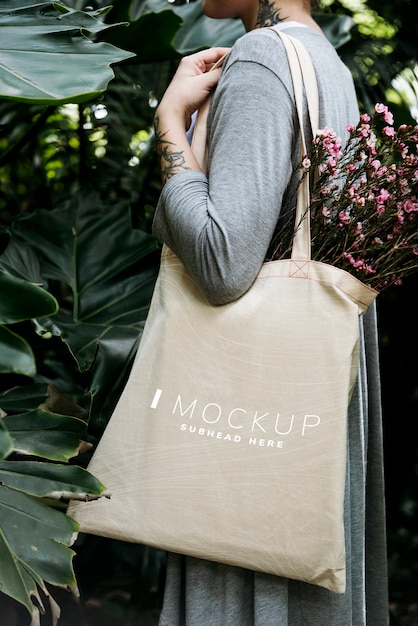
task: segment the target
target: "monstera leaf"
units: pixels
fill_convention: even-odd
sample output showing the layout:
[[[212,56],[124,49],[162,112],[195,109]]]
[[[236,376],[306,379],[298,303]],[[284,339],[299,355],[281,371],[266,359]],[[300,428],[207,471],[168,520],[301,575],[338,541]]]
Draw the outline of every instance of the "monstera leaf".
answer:
[[[4,424],[2,419],[0,419],[0,461],[8,456],[12,452],[13,448],[13,441]]]
[[[89,37],[111,27],[100,19],[109,9],[88,13],[70,9],[60,2],[32,2],[32,0],[3,0],[0,7],[0,21],[1,35],[0,52],[2,60],[0,68],[0,97],[9,99],[42,104],[55,104],[67,102],[83,102],[104,91],[108,83],[114,75],[110,65],[131,57],[132,53],[118,49],[106,42],[93,43]]]
[[[74,553],[70,548],[78,532],[78,524],[66,516],[64,512],[55,509],[41,500],[49,498],[57,498],[58,493],[66,497],[76,492],[79,498],[82,492],[98,497],[105,494],[104,486],[81,468],[36,462],[1,461],[0,465],[0,474],[2,482],[0,493],[0,590],[24,605],[33,617],[39,616],[39,608],[32,600],[32,595],[39,598],[38,587],[49,597],[45,582],[65,587],[74,586],[76,582],[72,566],[72,560]]]
[[[92,499],[109,495],[102,484],[86,470],[67,462],[79,452],[81,438],[86,430],[86,423],[82,420],[69,415],[54,414],[42,408],[48,401],[50,391],[47,385],[30,385],[8,391],[0,395],[0,405],[12,412],[24,405],[38,407],[25,413],[5,415],[0,422],[0,590],[25,606],[32,617],[32,624],[39,624],[39,612],[45,612],[41,592],[49,601],[52,623],[57,624],[60,611],[45,583],[65,587],[74,587],[76,583],[72,563],[74,552],[70,549],[78,531],[78,524],[65,515],[66,502],[70,499]]]
[[[108,419],[108,408],[115,402],[139,338],[148,310],[158,268],[158,247],[155,238],[143,231],[131,229],[129,208],[124,201],[111,208],[103,204],[94,191],[84,189],[53,211],[40,210],[33,214],[16,220],[10,232],[9,246],[0,258],[0,268],[20,278],[25,277],[29,267],[48,288],[49,281],[63,285],[67,293],[56,316],[38,319],[38,332],[46,337],[53,335],[61,337],[74,357],[81,372],[92,372],[91,389],[92,396],[91,429],[102,428]]]
[[[58,304],[55,298],[36,283],[7,273],[0,270],[0,292],[2,296],[0,300],[0,373],[11,373],[32,376],[36,374],[36,367],[34,354],[28,342],[11,328],[4,326],[39,317],[54,315],[58,309]]]

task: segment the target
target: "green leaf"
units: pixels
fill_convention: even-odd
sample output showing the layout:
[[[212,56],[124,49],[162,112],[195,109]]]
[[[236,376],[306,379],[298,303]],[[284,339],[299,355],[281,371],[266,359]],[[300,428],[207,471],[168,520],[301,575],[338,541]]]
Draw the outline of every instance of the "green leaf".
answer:
[[[22,493],[3,486],[0,489],[0,526],[5,538],[5,544],[14,555],[14,559],[31,569],[44,580],[55,585],[71,585],[75,583],[72,563],[73,551],[69,549],[78,530],[78,525],[63,513],[45,505]],[[15,567],[8,575],[17,574],[18,562]],[[4,580],[0,580],[0,586],[3,590]]]
[[[55,500],[62,499],[90,500],[109,495],[104,485],[90,473],[83,468],[73,465],[64,465],[53,463],[34,461],[7,461],[0,461],[0,483],[16,491],[40,498],[46,498]]]
[[[13,440],[8,431],[6,427],[2,418],[0,418],[0,460],[4,459],[12,452],[13,448]]]
[[[0,292],[2,296],[0,299],[0,324],[9,324],[39,317],[54,315],[58,309],[58,304],[55,298],[41,287],[0,270]]]
[[[138,55],[138,61],[142,63],[151,62],[155,62],[178,58],[179,54],[173,45],[174,39],[182,23],[182,19],[169,9],[157,13],[146,11],[139,19],[130,23],[130,27],[125,33],[118,29],[106,34],[106,40],[116,44],[122,40],[124,47],[134,52]],[[153,37],[148,36],[151,31],[153,33]]]
[[[31,283],[39,286],[43,284],[43,280],[40,273],[39,260],[34,251],[29,247],[10,248],[10,261],[8,265],[5,261],[2,266],[6,272]],[[7,241],[9,241],[10,237],[8,232],[8,237]],[[4,246],[5,249],[8,246]]]
[[[110,65],[132,57],[132,53],[121,50],[105,42],[93,43],[87,34],[100,32],[111,27],[96,19],[97,12],[89,14],[79,11],[70,10],[59,2],[48,2],[26,3],[22,1],[6,0],[0,8],[0,27],[2,31],[0,50],[2,61],[0,68],[0,96],[7,99],[44,104],[56,104],[68,102],[83,102],[103,92],[114,75]]]
[[[175,48],[183,55],[191,53],[206,47],[223,46],[229,47],[233,45],[238,38],[245,34],[245,30],[241,21],[237,19],[223,19],[217,20],[211,19],[203,15],[200,3],[196,3],[178,7],[172,7],[176,12],[184,18],[184,24],[178,33],[174,41]]]
[[[0,590],[24,605],[35,621],[39,618],[38,604],[42,602],[38,592],[38,587],[49,599],[52,623],[56,625],[60,611],[45,585],[44,580],[54,585],[67,586],[75,583],[72,565],[73,551],[69,549],[78,532],[78,524],[57,509],[61,500],[76,499],[89,500],[108,495],[103,484],[87,471],[75,465],[35,461],[20,461],[14,460],[0,460]],[[55,460],[66,460],[77,450],[79,438],[85,431],[86,423],[79,419],[38,409],[25,414],[10,415],[0,420],[0,450],[7,456],[12,450]],[[81,409],[52,386],[37,384],[11,390],[3,394],[1,403],[11,409],[36,403],[40,405],[49,403],[69,406],[72,411]],[[4,439],[7,424],[11,429],[8,441]],[[37,598],[36,605],[32,600],[33,596]]]
[[[48,383],[37,383],[19,387],[15,387],[0,394],[0,407],[7,412],[19,413],[38,408],[45,400],[48,394]]]
[[[83,191],[53,211],[41,210],[14,223],[8,248],[0,258],[0,266],[16,273],[25,271],[25,267],[12,264],[18,261],[14,251],[21,246],[32,247],[39,259],[41,273],[44,278],[62,281],[70,287],[73,294],[73,311],[62,310],[44,325],[67,341],[74,355],[82,355],[79,359],[80,369],[85,370],[91,367],[97,347],[97,341],[101,336],[105,337],[111,328],[133,329],[136,336],[147,313],[157,271],[154,253],[159,249],[155,238],[139,230],[133,230],[130,225],[129,207],[124,202],[110,209],[104,206],[95,193]]]
[[[81,438],[86,430],[86,423],[82,420],[41,410],[35,410],[22,414],[5,417],[4,422],[14,440],[14,450],[22,454],[37,456],[56,461],[67,461],[77,455]]]
[[[107,495],[104,486],[88,472],[76,466],[62,465],[29,461],[1,461],[0,469],[0,587],[3,592],[14,598],[25,606],[32,615],[35,611],[30,598],[38,585],[47,593],[42,580],[55,585],[66,586],[75,584],[72,562],[74,552],[69,549],[78,533],[78,524],[61,512],[31,497],[55,499],[63,498],[80,499],[89,499]]]
[[[19,275],[25,275],[26,263],[16,253],[16,249],[31,247],[39,260],[39,270],[44,282],[53,279],[67,284],[72,292],[72,310],[67,304],[52,318],[44,318],[42,322],[44,329],[60,337],[68,346],[82,372],[91,370],[96,360],[100,362],[100,377],[92,380],[93,398],[91,425],[102,429],[108,418],[108,412],[102,413],[103,403],[114,403],[120,390],[114,383],[124,379],[144,323],[148,310],[158,269],[159,249],[156,239],[149,234],[131,227],[129,206],[124,201],[112,207],[105,206],[94,191],[83,189],[53,211],[43,210],[16,220],[10,231],[10,242],[4,254],[0,256],[0,267]]]
[[[32,603],[31,596],[35,594],[36,590],[36,583],[27,573],[20,561],[14,554],[9,544],[0,524],[0,586],[3,593],[14,599],[24,605],[32,617],[39,615],[39,611],[36,606]]]
[[[24,339],[7,328],[0,326],[0,374],[11,373],[32,376],[36,375],[36,365],[34,355],[32,349]]]
[[[137,54],[136,62],[152,62],[176,59],[180,56],[206,47],[219,45],[230,46],[245,32],[240,20],[235,19],[213,20],[203,15],[200,3],[194,3],[178,7],[168,5],[166,0],[141,0],[132,2],[129,13],[127,0],[123,0],[114,7],[112,14],[116,20],[131,19],[130,28],[126,33],[117,28],[106,34],[106,40],[120,46],[123,41],[123,46]],[[148,36],[151,31],[154,37]]]
[[[58,304],[55,298],[41,287],[18,276],[0,270],[0,291],[2,295],[0,299],[0,324],[10,324],[39,317],[54,315],[58,309]],[[32,350],[27,341],[8,328],[0,326],[0,373],[12,373],[32,376],[36,374],[36,367],[35,360]]]

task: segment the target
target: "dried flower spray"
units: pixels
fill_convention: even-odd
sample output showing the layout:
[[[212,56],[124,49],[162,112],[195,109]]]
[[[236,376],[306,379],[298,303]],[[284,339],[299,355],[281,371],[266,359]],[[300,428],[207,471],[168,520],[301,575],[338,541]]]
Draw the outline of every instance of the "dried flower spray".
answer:
[[[345,147],[332,129],[326,128],[319,131],[313,140],[311,154],[303,156],[299,165],[303,176],[309,173],[314,179],[310,200],[311,223],[312,259],[336,266],[347,271],[379,292],[393,284],[400,284],[405,277],[418,271],[418,126],[402,125],[395,131],[393,116],[386,105],[376,103],[374,115],[363,114],[356,126],[348,126],[349,138]],[[285,258],[289,252],[288,243],[277,238],[273,259]]]

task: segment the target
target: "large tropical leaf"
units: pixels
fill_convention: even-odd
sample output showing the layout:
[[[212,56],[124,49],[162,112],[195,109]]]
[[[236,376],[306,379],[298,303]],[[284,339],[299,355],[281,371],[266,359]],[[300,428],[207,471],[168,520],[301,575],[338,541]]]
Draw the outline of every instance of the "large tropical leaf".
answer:
[[[13,442],[12,438],[8,432],[6,427],[4,424],[2,419],[0,419],[0,461],[8,456],[12,452],[13,448]]]
[[[171,10],[166,3],[162,5],[158,0],[149,7],[149,3],[145,1],[139,13],[133,16],[130,12],[130,0],[122,0],[114,5],[111,15],[112,19],[119,21],[129,19],[130,23],[129,29],[123,31],[119,26],[105,34],[106,40],[118,46],[123,41],[124,48],[139,54],[138,61],[142,63],[147,62],[156,62],[179,58],[179,53],[173,45],[174,39],[182,23],[182,18]],[[152,32],[153,36],[148,35]]]
[[[35,581],[13,551],[0,525],[0,580],[2,584],[2,592],[24,605],[32,617],[32,623],[39,623],[39,610],[32,601],[32,596],[37,596],[37,584],[45,589],[42,579]],[[55,619],[53,623],[56,624],[59,617],[59,613],[55,612]]]
[[[55,298],[41,287],[29,281],[0,270],[0,325],[0,363],[0,373],[11,373],[32,376],[36,373],[36,367],[35,358],[31,347],[25,339],[11,329],[1,325],[14,323],[39,317],[54,315],[58,309],[58,304]]]
[[[21,414],[4,417],[3,421],[14,441],[14,450],[22,454],[42,457],[46,459],[57,461],[67,461],[78,454],[81,439],[87,426],[84,421],[73,417],[52,413],[38,409]]]
[[[17,276],[26,275],[26,262],[16,251],[21,248],[31,248],[38,258],[40,273],[46,283],[51,280],[67,286],[68,296],[56,316],[42,319],[43,330],[59,336],[68,346],[78,364],[80,371],[90,371],[96,362],[91,386],[93,398],[91,426],[102,428],[108,419],[108,411],[101,408],[105,402],[109,407],[115,402],[137,343],[148,309],[158,268],[157,242],[151,235],[131,228],[129,208],[123,201],[111,208],[104,205],[93,191],[84,190],[53,211],[39,211],[16,221],[10,233],[10,243],[0,260],[0,267]]]
[[[21,0],[3,0],[0,7],[0,21],[1,35],[0,52],[2,61],[0,67],[0,97],[9,99],[43,104],[85,101],[104,91],[108,83],[114,75],[110,65],[131,57],[132,53],[121,50],[105,42],[93,43],[88,34],[96,34],[110,27],[98,18],[101,12],[87,13],[70,9],[60,2],[33,2]]]
[[[50,601],[52,623],[56,625],[60,610],[46,588],[45,582],[66,587],[76,585],[72,564],[74,553],[70,548],[78,532],[78,524],[65,515],[65,501],[69,499],[92,499],[108,495],[103,484],[87,471],[75,465],[63,464],[58,461],[66,461],[78,452],[79,440],[85,429],[85,422],[73,417],[49,413],[40,409],[25,414],[4,416],[0,421],[0,496],[0,590],[26,607],[32,617],[32,624],[39,624],[39,606],[43,612],[43,607],[40,590]],[[47,400],[48,388],[37,385],[11,391],[3,395],[2,404],[10,406]],[[42,462],[34,460],[18,460],[22,454],[47,458],[55,462]]]
[[[55,500],[63,499],[90,500],[109,495],[104,486],[91,474],[82,468],[74,465],[63,465],[52,463],[33,461],[14,461],[2,460],[0,464],[0,480],[3,485],[15,491],[39,498],[43,498]],[[3,518],[1,524],[4,525]]]
[[[6,327],[0,325],[0,374],[9,374],[7,373],[20,374],[26,376],[34,376],[36,373],[36,364],[33,350],[27,341],[19,335]]]
[[[6,414],[13,413],[17,414],[22,412],[37,409],[43,402],[44,404],[48,391],[48,386],[45,382],[41,384],[29,385],[22,387],[16,387],[1,393],[0,396],[0,407],[4,410]]]
[[[39,317],[54,315],[58,310],[58,304],[55,298],[49,293],[39,286],[0,270],[0,324],[10,324]]]
[[[70,548],[78,529],[78,525],[63,513],[45,505],[24,494],[3,486],[0,492],[0,574],[1,590],[25,606],[34,619],[34,624],[40,610],[34,603],[31,596],[38,596],[37,587],[47,592],[44,581],[54,585],[67,587],[75,585],[75,579],[72,564],[74,553]],[[53,622],[57,624],[58,611]]]

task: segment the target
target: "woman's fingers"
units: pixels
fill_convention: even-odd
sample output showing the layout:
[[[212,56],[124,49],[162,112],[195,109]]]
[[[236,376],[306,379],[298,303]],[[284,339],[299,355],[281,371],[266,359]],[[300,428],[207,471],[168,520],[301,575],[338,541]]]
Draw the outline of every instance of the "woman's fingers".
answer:
[[[180,63],[179,70],[182,71],[196,73],[205,73],[213,68],[213,66],[219,62],[221,58],[225,56],[229,52],[229,48],[215,47],[184,57]]]
[[[194,111],[201,106],[217,83],[220,75],[220,69],[214,69],[229,50],[223,46],[201,51],[183,58],[158,107],[158,116],[167,115],[173,116],[184,120],[186,129],[190,123],[190,118]]]

